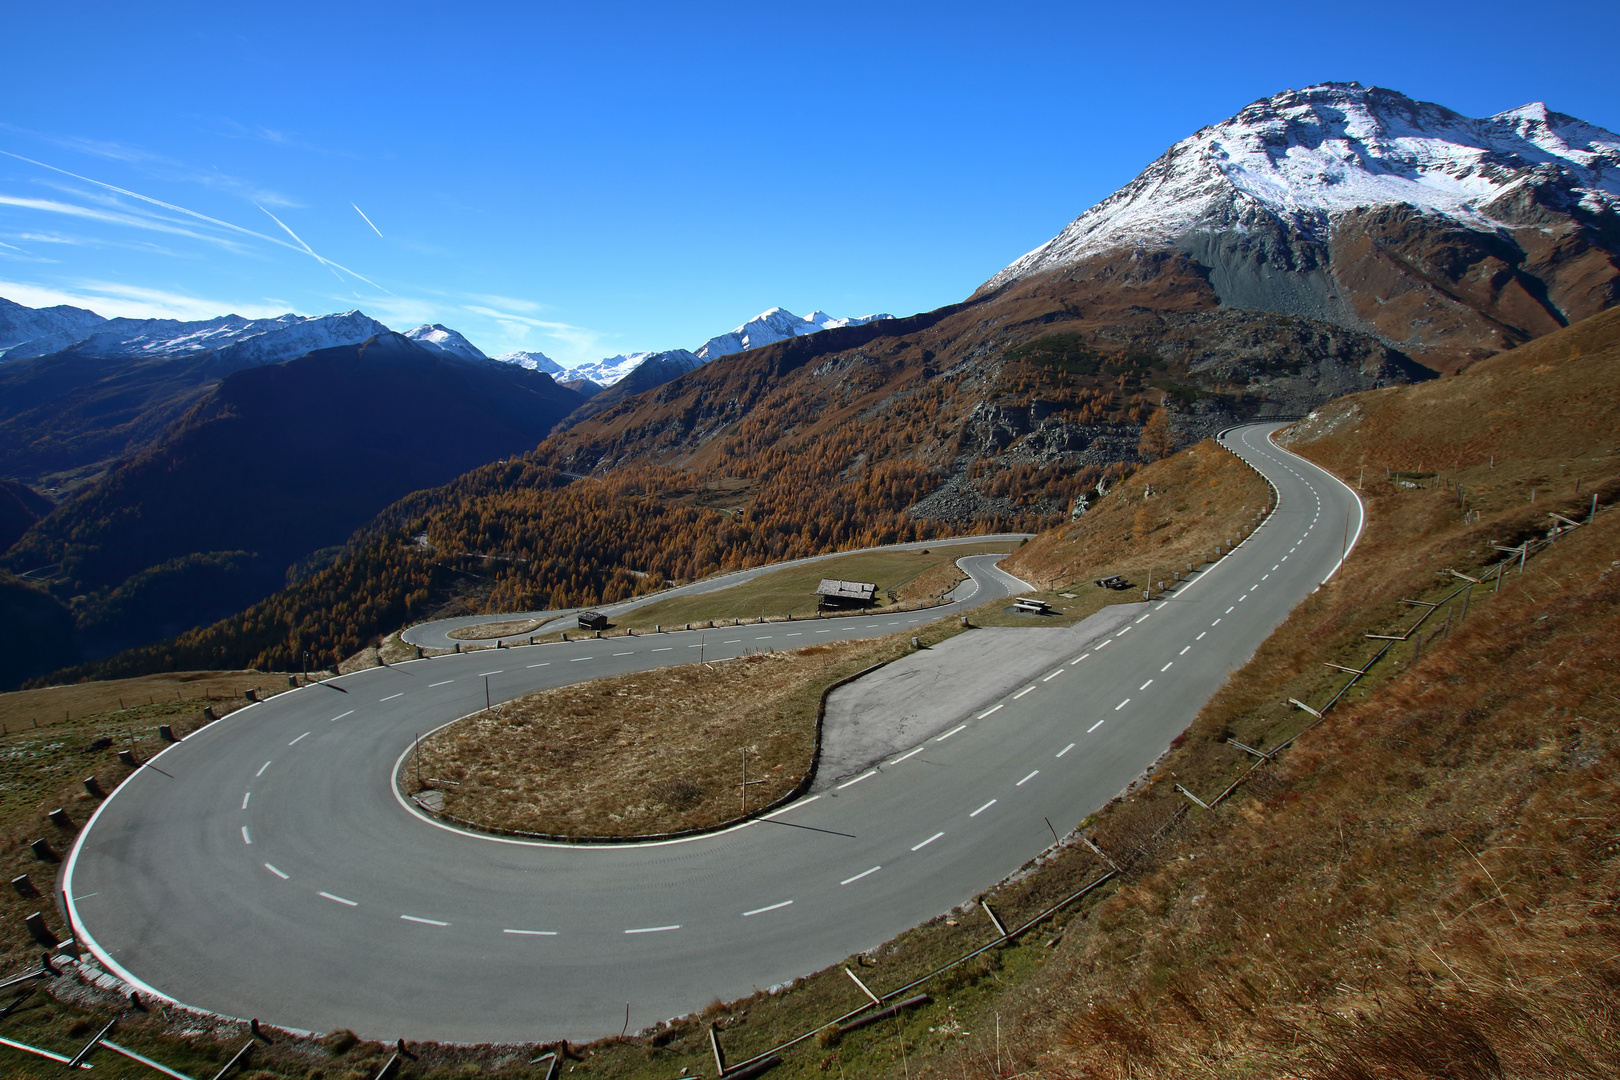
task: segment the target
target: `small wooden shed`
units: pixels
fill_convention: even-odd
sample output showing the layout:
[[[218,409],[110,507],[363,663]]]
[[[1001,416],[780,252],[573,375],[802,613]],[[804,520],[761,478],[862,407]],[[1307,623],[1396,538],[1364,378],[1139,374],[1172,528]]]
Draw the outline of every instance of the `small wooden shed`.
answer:
[[[607,629],[609,625],[608,616],[596,611],[579,612],[578,621],[580,628],[589,630],[598,631]]]
[[[877,588],[876,583],[850,581],[835,579],[822,579],[816,591],[818,598],[818,610],[835,610],[870,607],[874,602]]]

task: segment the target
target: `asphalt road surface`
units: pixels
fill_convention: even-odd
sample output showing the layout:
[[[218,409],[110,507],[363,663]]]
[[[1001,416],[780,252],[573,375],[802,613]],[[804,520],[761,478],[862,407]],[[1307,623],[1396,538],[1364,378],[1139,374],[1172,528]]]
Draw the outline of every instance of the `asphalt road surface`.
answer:
[[[1359,500],[1337,479],[1268,443],[1270,425],[1239,428],[1225,439],[1275,484],[1279,509],[1235,551],[1107,637],[957,726],[816,797],[726,832],[654,845],[579,847],[475,836],[437,824],[406,805],[391,780],[413,737],[484,706],[486,676],[494,700],[572,681],[738,652],[897,631],[958,609],[598,640],[450,656],[357,673],[276,697],[202,729],[129,778],[82,831],[62,877],[77,933],[105,967],[139,989],[205,1009],[309,1031],[349,1027],[366,1037],[478,1042],[600,1037],[623,1025],[628,1001],[632,1029],[795,978],[887,940],[995,883],[1051,844],[1045,818],[1067,827],[1104,804],[1151,763],[1294,606],[1334,571],[1362,524]],[[984,557],[962,561],[979,584],[971,603],[1019,589]]]
[[[616,616],[668,598],[719,592],[782,569],[840,558],[865,551],[888,550],[930,550],[1026,539],[1032,534],[1012,533],[950,538],[839,552],[787,561],[724,574],[593,609],[609,616]],[[530,636],[577,628],[577,614],[584,608],[497,614],[484,614],[441,619],[415,625],[401,632],[401,639],[408,644],[435,649],[453,649],[459,641],[449,636],[451,631],[481,624],[519,620],[537,621],[543,624],[528,633],[495,639],[459,640],[460,645],[489,645],[497,641],[526,642]]]

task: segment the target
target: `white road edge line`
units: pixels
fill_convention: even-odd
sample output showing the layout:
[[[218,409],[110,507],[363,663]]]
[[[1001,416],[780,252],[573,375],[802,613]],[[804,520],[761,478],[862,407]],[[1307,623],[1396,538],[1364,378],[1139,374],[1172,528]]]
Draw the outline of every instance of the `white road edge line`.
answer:
[[[1004,703],[1002,704],[997,704],[990,709],[979,715],[975,718],[981,720],[987,718],[988,716],[1004,707]]]
[[[935,738],[936,742],[942,741],[965,729],[967,725],[965,723],[960,725],[948,732]]]
[[[862,775],[848,781],[838,786],[836,790],[842,790],[876,774],[878,770],[874,769]]]
[[[925,747],[919,746],[889,763],[891,766],[896,765],[912,756],[921,752]]]
[[[1013,700],[1016,700],[1033,691],[1036,688],[1032,685],[1022,690],[1013,696]]]

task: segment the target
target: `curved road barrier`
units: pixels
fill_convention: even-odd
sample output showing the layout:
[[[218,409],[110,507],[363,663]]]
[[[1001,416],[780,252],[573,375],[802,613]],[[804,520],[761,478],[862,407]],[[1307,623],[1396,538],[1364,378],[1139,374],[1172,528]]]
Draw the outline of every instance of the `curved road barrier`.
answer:
[[[483,706],[484,678],[501,700],[573,681],[758,650],[893,633],[962,611],[961,603],[925,611],[595,640],[450,656],[354,673],[243,709],[164,750],[160,767],[133,773],[82,830],[62,877],[75,932],[108,969],[140,991],[235,1017],[257,1016],[289,1028],[468,1042],[602,1037],[629,1019],[638,1028],[819,969],[941,913],[1012,872],[1051,843],[1046,820],[1073,823],[1099,808],[1157,758],[1220,684],[1337,565],[1359,525],[1360,504],[1341,482],[1268,442],[1271,424],[1236,429],[1224,439],[1277,487],[1278,509],[1231,553],[1046,675],[859,776],[774,812],[772,819],[812,828],[780,828],[761,820],[692,839],[611,848],[538,842],[460,832],[413,810],[393,787],[393,766],[417,735]],[[993,566],[995,555],[960,560],[975,581],[974,604],[1029,588]]]

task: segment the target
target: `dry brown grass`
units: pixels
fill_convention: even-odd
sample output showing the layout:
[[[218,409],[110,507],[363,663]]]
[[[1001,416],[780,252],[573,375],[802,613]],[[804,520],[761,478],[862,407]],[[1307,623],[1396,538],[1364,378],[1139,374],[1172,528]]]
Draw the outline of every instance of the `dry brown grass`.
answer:
[[[481,623],[449,631],[446,636],[459,640],[483,640],[529,634],[543,624],[538,620],[516,620],[503,622]]]
[[[1210,560],[1217,544],[1234,537],[1271,498],[1270,485],[1241,460],[1211,439],[1178,454],[1147,466],[1114,487],[1075,522],[1040,534],[1008,558],[1003,568],[1046,591],[1073,586],[1069,591],[1095,589],[1092,580],[1117,573],[1130,579],[1136,590],[1121,596],[1138,598],[1148,582],[1171,581],[1175,571]]]
[[[443,791],[445,812],[483,827],[566,836],[639,836],[710,827],[740,817],[743,807],[740,786],[746,749],[750,808],[758,809],[791,792],[812,768],[820,692],[836,680],[910,650],[907,637],[830,644],[790,652],[760,654],[714,664],[692,664],[557,688],[498,705],[436,732],[421,743],[422,776],[452,783],[427,784]],[[407,781],[415,783],[415,760],[406,764]]]
[[[288,689],[287,675],[258,672],[175,672],[118,680],[80,683],[0,694],[0,733],[29,731],[140,707],[179,702],[194,710],[211,703],[242,703],[244,690],[253,689],[263,697]]]

